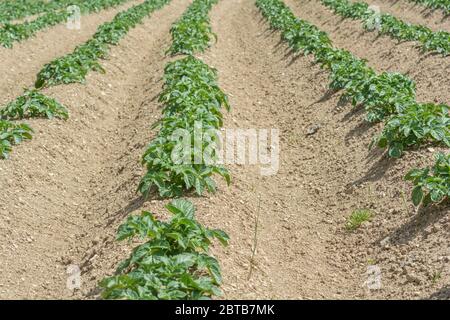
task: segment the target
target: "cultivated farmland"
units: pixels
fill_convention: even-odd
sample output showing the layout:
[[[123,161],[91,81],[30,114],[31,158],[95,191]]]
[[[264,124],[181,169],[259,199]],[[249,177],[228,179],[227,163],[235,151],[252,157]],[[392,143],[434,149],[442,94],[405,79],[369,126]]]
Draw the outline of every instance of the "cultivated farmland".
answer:
[[[5,0],[0,2],[0,214],[0,299],[450,299],[450,2],[446,0],[173,0]]]

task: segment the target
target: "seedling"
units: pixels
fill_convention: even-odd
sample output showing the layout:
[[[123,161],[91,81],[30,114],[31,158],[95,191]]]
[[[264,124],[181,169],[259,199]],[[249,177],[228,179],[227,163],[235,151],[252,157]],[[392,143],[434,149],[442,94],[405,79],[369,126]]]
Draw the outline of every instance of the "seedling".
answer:
[[[366,209],[360,209],[353,211],[348,220],[346,224],[346,229],[349,231],[354,231],[360,227],[364,222],[370,221],[373,216],[372,212],[370,210]]]

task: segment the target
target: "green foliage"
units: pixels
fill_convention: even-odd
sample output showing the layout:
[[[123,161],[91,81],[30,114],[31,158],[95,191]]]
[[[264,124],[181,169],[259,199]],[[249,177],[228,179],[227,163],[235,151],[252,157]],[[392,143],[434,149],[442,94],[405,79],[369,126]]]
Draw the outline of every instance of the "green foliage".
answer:
[[[366,61],[358,58],[347,51],[334,48],[328,35],[307,22],[296,18],[287,6],[281,0],[257,0],[257,5],[268,20],[273,29],[281,28],[282,36],[289,44],[292,49],[297,52],[301,50],[305,54],[314,54],[317,62],[324,68],[330,70],[330,88],[334,90],[345,90],[344,98],[350,99],[353,105],[364,104],[369,112],[368,118],[371,122],[380,120],[390,112],[397,110],[392,105],[398,105],[405,99],[404,95],[409,93],[407,100],[414,96],[414,83],[410,80],[395,74],[387,74],[377,75],[374,70],[367,66]],[[398,84],[391,89],[390,84]],[[378,109],[385,109],[379,112]]]
[[[412,146],[416,146],[431,142],[440,143],[450,147],[450,118],[448,106],[444,105],[438,105],[430,103],[424,104],[413,103],[407,107],[398,114],[393,116],[386,122],[382,132],[379,136],[374,139],[373,144],[377,144],[381,148],[388,148],[390,157],[400,157],[405,149]]]
[[[369,30],[373,29],[376,22],[381,27],[378,31],[382,34],[386,34],[397,40],[404,41],[416,41],[420,42],[424,51],[434,51],[447,56],[450,52],[450,33],[443,31],[434,32],[430,29],[424,26],[418,25],[412,25],[401,20],[389,14],[380,14],[370,9],[367,3],[361,2],[352,2],[348,0],[320,0],[324,5],[331,8],[335,13],[344,17],[363,21],[364,27]]]
[[[392,73],[384,72],[379,75],[371,77],[360,89],[360,91],[355,91],[354,97],[359,97],[354,102],[363,104],[365,109],[367,112],[367,120],[371,122],[375,122],[383,120],[389,116],[392,115],[398,114],[415,101],[415,83],[409,78],[404,75],[397,73]]]
[[[408,0],[423,5],[432,9],[441,9],[445,15],[446,15],[450,14],[450,1],[448,0]]]
[[[202,195],[205,189],[210,192],[215,192],[216,186],[211,176],[216,173],[223,177],[230,183],[230,177],[228,171],[223,167],[216,164],[217,155],[212,152],[210,161],[202,158],[203,150],[214,149],[219,143],[218,137],[215,133],[222,125],[221,105],[229,109],[228,99],[218,86],[216,82],[216,71],[191,55],[187,57],[170,63],[165,67],[165,84],[158,100],[164,104],[163,117],[158,124],[160,128],[158,135],[149,145],[143,157],[143,163],[147,168],[147,173],[143,178],[139,186],[139,191],[147,197],[152,187],[156,187],[161,197],[169,197],[180,196],[184,190],[189,190],[194,188],[197,194]],[[176,148],[180,143],[178,134],[181,130],[189,135],[189,149],[186,154]],[[198,137],[197,130],[203,132],[214,132],[210,135],[203,135],[202,144],[196,148],[195,137]],[[175,161],[174,154],[184,153],[180,156],[180,161]]]
[[[95,71],[105,72],[103,68],[98,61],[101,58],[106,58],[108,53],[108,49],[107,45],[100,42],[95,39],[93,39],[78,47],[74,51],[74,52],[65,56],[58,58],[47,64],[43,68],[38,74],[35,84],[36,88],[48,87],[62,84],[77,83],[84,83],[87,73],[92,70]]]
[[[66,120],[68,117],[68,113],[65,107],[63,106],[54,99],[44,95],[35,90],[27,90],[24,94],[13,101],[0,110],[0,119],[14,120],[19,119],[39,117],[44,117],[50,119],[57,117]]]
[[[41,30],[61,23],[67,20],[70,14],[66,9],[67,6],[73,5],[77,5],[80,9],[81,14],[88,14],[119,5],[130,0],[60,0],[56,1],[52,1],[53,5],[49,5],[43,6],[41,11],[46,13],[38,17],[34,21],[15,24],[7,23],[0,29],[0,44],[10,49],[15,41],[21,41],[29,38]]]
[[[360,209],[353,211],[348,220],[346,224],[346,229],[349,231],[353,231],[359,228],[364,222],[369,221],[370,221],[373,215],[371,211],[367,209]]]
[[[331,41],[326,34],[307,22],[296,18],[288,7],[280,0],[256,0],[256,4],[273,29],[281,31],[282,38],[287,41],[294,52],[303,51],[304,54],[314,54],[316,61],[324,68],[330,71],[330,88],[336,90],[344,90],[343,98],[350,99],[353,105],[363,105],[367,113],[367,120],[372,122],[377,121],[386,121],[382,133],[374,138],[370,146],[376,145],[381,148],[387,148],[389,157],[400,157],[405,149],[429,143],[438,143],[450,147],[450,124],[449,107],[443,104],[425,103],[417,103],[416,98],[414,81],[402,74],[385,72],[378,74],[367,65],[365,61],[354,56],[348,51],[333,48]],[[385,15],[380,21],[387,32],[400,39],[419,37],[424,46],[428,49],[448,51],[448,34],[437,32],[430,35],[425,28],[414,26],[403,26],[392,17]],[[373,14],[364,3],[358,3],[352,4],[346,0],[321,0],[343,16],[356,19],[365,19],[367,28],[369,23],[374,18]],[[413,196],[415,203],[424,198],[422,189],[416,187]],[[436,190],[432,198],[441,199]],[[431,191],[428,197],[432,197]]]
[[[228,245],[229,236],[221,230],[214,230],[203,227],[195,218],[195,208],[191,202],[177,198],[165,207],[174,215],[169,222],[158,221],[152,213],[144,212],[139,216],[130,216],[124,224],[119,227],[117,236],[118,240],[132,239],[138,237],[146,242],[134,248],[129,258],[123,261],[119,266],[115,276],[105,278],[99,285],[103,289],[102,296],[107,299],[141,299],[152,300],[159,299],[178,300],[207,299],[221,294],[218,286],[222,281],[219,263],[215,258],[209,255],[209,247],[215,237],[224,245]]]
[[[421,203],[426,206],[433,202],[436,203],[440,202],[450,196],[450,154],[439,153],[435,155],[435,163],[432,168],[416,169],[410,170],[404,178],[413,182],[415,186],[412,192],[412,200],[415,206],[417,206]]]
[[[196,52],[202,52],[210,45],[210,37],[215,36],[212,32],[210,25],[208,14],[213,5],[219,1],[217,0],[194,0],[182,16],[172,27],[170,31],[172,36],[172,44],[168,51],[171,55],[180,54],[193,54]]]
[[[257,0],[256,2],[263,15],[267,18],[272,28],[280,30],[283,37],[294,51],[301,51],[305,54],[313,53],[317,62],[324,68],[330,70],[330,88],[336,90],[345,90],[343,98],[350,99],[353,105],[363,105],[367,113],[367,120],[372,122],[379,121],[385,121],[385,126],[381,135],[375,138],[373,143],[383,148],[388,147],[390,156],[398,158],[407,147],[418,146],[427,142],[439,142],[449,145],[449,125],[448,106],[429,103],[420,104],[416,102],[415,87],[414,81],[402,74],[385,72],[378,74],[367,65],[365,61],[353,56],[350,52],[334,48],[328,36],[312,25],[295,17],[287,6],[280,0]],[[347,17],[364,17],[368,15],[365,5],[352,6],[345,0],[327,0],[327,3],[335,5],[338,12]]]
[[[18,124],[5,120],[0,120],[0,158],[4,159],[8,158],[13,146],[18,144],[25,140],[32,138],[32,129],[28,125],[24,124]]]
[[[62,57],[56,59],[45,65],[42,70],[38,73],[35,85],[36,88],[48,87],[60,84],[77,83],[84,83],[87,73],[91,71],[98,71],[105,72],[97,60],[106,58],[109,50],[109,45],[117,45],[120,40],[126,35],[128,31],[142,21],[149,14],[167,3],[171,0],[148,0],[140,4],[134,6],[127,10],[116,15],[112,21],[101,25],[94,36],[84,44],[77,47],[74,52]]]
[[[25,17],[43,12],[51,7],[51,3],[43,0],[5,0],[0,2],[0,24],[8,22],[12,20],[20,19]]]

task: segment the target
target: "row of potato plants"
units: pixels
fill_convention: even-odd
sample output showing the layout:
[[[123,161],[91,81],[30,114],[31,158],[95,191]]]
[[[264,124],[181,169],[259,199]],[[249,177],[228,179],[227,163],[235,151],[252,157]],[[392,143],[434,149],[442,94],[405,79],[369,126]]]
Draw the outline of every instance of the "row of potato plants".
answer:
[[[87,14],[100,11],[122,4],[130,0],[59,0],[52,5],[44,6],[43,14],[31,21],[27,21],[22,23],[5,23],[0,29],[0,44],[4,47],[9,48],[13,47],[13,43],[25,40],[35,35],[39,31],[64,22],[73,14],[67,10],[67,6],[76,5],[79,7],[81,14]]]
[[[280,0],[255,0],[262,14],[269,22],[272,28],[281,31],[282,38],[288,42],[290,47],[296,52],[301,51],[305,54],[313,54],[317,63],[323,68],[330,71],[330,89],[345,91],[340,99],[349,100],[355,106],[363,106],[367,112],[367,120],[371,122],[384,121],[384,127],[380,135],[374,137],[370,147],[375,145],[381,148],[387,148],[389,157],[400,157],[405,149],[416,148],[424,144],[433,143],[450,147],[450,123],[449,108],[446,104],[420,103],[416,101],[414,81],[402,74],[385,72],[378,74],[363,60],[356,57],[346,50],[334,48],[327,34],[308,22],[295,17],[291,10]],[[442,179],[441,188],[439,193],[448,195],[449,191],[448,175]],[[437,193],[435,185],[423,183],[421,188],[426,192]],[[444,197],[430,196],[432,200],[441,201]]]
[[[212,192],[216,189],[212,174],[216,173],[225,177],[226,181],[230,183],[230,176],[226,169],[213,163],[195,163],[195,158],[199,155],[192,148],[188,154],[183,154],[183,162],[178,164],[172,159],[178,140],[176,133],[181,130],[189,134],[190,142],[194,145],[194,131],[199,127],[202,131],[217,130],[222,126],[221,106],[229,109],[227,97],[217,85],[217,72],[192,54],[204,51],[210,44],[211,30],[207,16],[212,4],[217,1],[203,0],[195,0],[171,30],[173,50],[168,50],[172,55],[184,53],[188,56],[171,62],[165,67],[163,89],[159,96],[159,101],[163,103],[163,117],[157,124],[159,131],[155,139],[151,142],[143,156],[143,163],[147,168],[147,173],[139,185],[140,192],[146,197],[153,190],[158,191],[162,198],[176,198],[193,189],[200,195],[206,190]],[[100,282],[103,298],[110,299],[208,299],[221,294],[219,287],[222,280],[219,263],[209,252],[209,247],[214,237],[227,246],[229,238],[225,231],[205,228],[195,220],[193,203],[177,198],[165,207],[174,215],[168,222],[159,221],[154,215],[148,212],[143,212],[138,216],[130,216],[124,224],[119,227],[117,240],[130,239],[140,235],[145,243],[134,248],[130,256],[120,264],[114,276],[106,278]],[[212,135],[209,140],[202,143],[201,150],[216,142],[216,136]],[[185,28],[191,32],[179,31],[182,24]],[[191,20],[192,26],[183,25]]]
[[[330,8],[337,14],[343,17],[358,20],[362,20],[364,28],[368,30],[372,30],[377,29],[380,34],[385,34],[400,41],[416,41],[420,43],[423,51],[432,51],[437,52],[445,56],[450,53],[450,33],[442,30],[435,32],[429,28],[421,25],[414,25],[403,21],[389,14],[384,13],[380,14],[371,9],[367,3],[363,2],[352,2],[348,0],[319,0],[326,6]]]
[[[53,1],[49,2],[42,0],[5,0],[0,2],[0,24],[2,24],[10,21],[24,18],[28,16],[38,14],[48,9],[48,7],[53,5]]]
[[[438,9],[442,10],[445,15],[446,15],[450,14],[450,1],[448,0],[410,0],[410,1],[423,5],[432,9]]]
[[[77,82],[83,83],[87,74],[90,70],[105,71],[97,60],[106,58],[109,50],[109,45],[117,45],[130,29],[134,27],[152,12],[167,4],[171,0],[147,0],[141,4],[132,7],[116,15],[112,21],[102,24],[92,38],[84,44],[77,47],[74,52],[46,64],[38,74],[34,89],[26,90],[23,94],[0,109],[0,119],[2,123],[0,130],[0,158],[7,158],[11,152],[12,146],[32,137],[32,130],[27,124],[16,124],[11,121],[32,118],[55,118],[68,119],[68,113],[66,108],[54,99],[39,92],[41,88],[52,86]]]
[[[182,54],[191,54],[205,50],[210,43],[211,36],[215,36],[212,31],[209,21],[209,17],[207,14],[210,10],[212,6],[218,2],[218,0],[194,0],[193,2],[179,20],[171,27],[172,44],[168,51],[171,55]]]
[[[214,164],[214,158],[209,165],[204,159],[198,159],[199,154],[197,148],[190,148],[189,154],[182,154],[181,161],[175,162],[172,156],[178,151],[175,133],[181,130],[188,134],[194,147],[196,137],[195,132],[196,128],[206,133],[218,130],[222,125],[222,114],[220,110],[223,105],[229,111],[229,106],[227,97],[217,84],[216,70],[191,55],[181,59],[173,61],[166,66],[164,75],[165,83],[158,100],[164,104],[162,119],[157,123],[160,129],[158,135],[149,145],[143,157],[143,163],[148,169],[139,186],[139,191],[147,197],[152,188],[156,188],[161,197],[176,197],[192,189],[200,196],[206,190],[213,193],[216,188],[212,175],[218,174],[224,177],[229,184],[230,179],[228,171],[224,167]],[[219,144],[218,136],[212,135],[201,140],[200,152]]]
[[[230,179],[228,171],[221,166],[204,164],[203,158],[197,161],[196,149],[192,148],[190,154],[184,156],[183,163],[177,164],[172,159],[172,154],[176,145],[172,138],[173,133],[179,129],[183,129],[190,134],[193,145],[195,137],[194,131],[198,125],[203,132],[219,129],[222,125],[222,115],[220,110],[223,105],[229,111],[228,98],[217,84],[217,71],[192,55],[202,52],[210,46],[213,34],[209,22],[208,13],[217,0],[194,0],[182,16],[174,24],[170,31],[172,38],[172,44],[168,52],[172,55],[183,54],[187,57],[168,63],[165,69],[164,76],[165,83],[158,100],[164,105],[162,118],[157,124],[160,129],[158,135],[148,147],[143,157],[143,163],[147,168],[147,173],[143,178],[139,186],[139,191],[146,197],[154,186],[162,197],[171,197],[180,196],[183,192],[194,189],[198,195],[202,195],[205,189],[211,192],[215,192],[215,184],[211,177],[214,173],[224,177],[229,184]],[[202,150],[219,142],[215,136],[203,140]],[[180,31],[181,29],[189,30],[189,32]]]
[[[104,72],[104,68],[100,65],[99,60],[107,58],[109,50],[111,45],[117,45],[124,36],[147,16],[154,11],[167,4],[171,0],[147,0],[142,3],[134,6],[117,14],[112,21],[103,24],[99,26],[96,33],[85,43],[76,47],[73,52],[50,62],[45,65],[38,74],[35,84],[36,89],[53,86],[61,84],[76,83],[84,83],[86,76],[90,70]]]

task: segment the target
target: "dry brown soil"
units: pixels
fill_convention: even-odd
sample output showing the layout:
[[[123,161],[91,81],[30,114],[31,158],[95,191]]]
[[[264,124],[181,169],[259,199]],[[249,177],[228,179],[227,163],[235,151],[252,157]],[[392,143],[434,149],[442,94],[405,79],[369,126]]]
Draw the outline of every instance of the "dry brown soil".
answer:
[[[427,147],[409,152],[397,161],[389,160],[378,150],[368,152],[368,145],[381,126],[368,126],[361,111],[339,103],[339,94],[328,94],[328,76],[309,56],[293,56],[277,33],[270,30],[251,0],[221,0],[211,11],[211,25],[219,40],[200,57],[218,70],[220,85],[229,96],[232,110],[225,118],[224,128],[280,129],[280,169],[275,176],[261,176],[258,166],[228,165],[233,177],[230,188],[220,179],[218,193],[202,197],[187,196],[197,207],[197,217],[206,226],[224,229],[232,239],[225,249],[216,244],[212,250],[222,264],[224,299],[317,299],[450,298],[450,218],[448,204],[417,211],[408,200],[411,185],[401,179],[410,168],[432,163],[432,150]],[[66,105],[72,115],[68,121],[29,120],[36,132],[34,139],[15,147],[11,159],[0,162],[0,298],[98,298],[98,280],[113,273],[118,262],[129,253],[131,245],[114,241],[115,231],[128,215],[147,209],[166,219],[165,201],[153,197],[145,201],[135,192],[144,171],[139,161],[146,145],[157,132],[149,128],[160,116],[161,107],[156,98],[161,89],[164,65],[171,59],[163,54],[170,44],[169,28],[190,3],[185,0],[174,0],[130,32],[117,47],[112,48],[110,60],[103,61],[107,74],[90,73],[87,83],[56,87],[45,92]],[[317,1],[285,0],[297,15],[328,32],[336,47],[344,48],[367,60],[378,71],[397,71],[407,73],[417,82],[418,100],[450,103],[449,58],[420,54],[411,42],[399,44],[389,38],[363,32],[357,21],[343,21]],[[8,57],[10,64],[22,68],[22,78],[10,72],[0,85],[3,103],[19,94],[22,86],[31,84],[40,64],[69,50],[76,42],[61,35],[61,44],[44,59],[36,55],[22,67],[19,63],[27,54]],[[374,218],[355,232],[346,231],[345,224],[352,210],[371,209]],[[82,290],[72,292],[66,289],[66,267],[73,263],[82,268]],[[59,35],[54,28],[23,44],[31,52],[52,43]],[[372,264],[381,269],[382,285],[379,290],[369,290],[366,285],[368,268]],[[421,15],[412,6],[407,13],[432,25],[437,17]],[[108,20],[104,14],[98,14],[92,21]],[[88,39],[88,33],[76,40]]]

